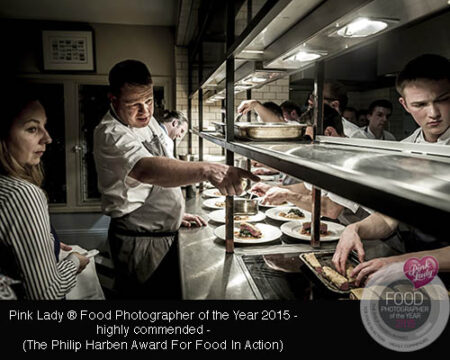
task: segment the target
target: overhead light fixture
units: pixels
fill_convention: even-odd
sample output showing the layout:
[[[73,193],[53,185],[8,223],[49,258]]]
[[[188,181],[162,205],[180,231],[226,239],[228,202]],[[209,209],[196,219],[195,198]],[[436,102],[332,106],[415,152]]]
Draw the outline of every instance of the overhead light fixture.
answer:
[[[388,22],[383,20],[374,20],[367,18],[361,17],[354,20],[348,24],[342,27],[336,32],[338,36],[349,38],[355,38],[366,37],[377,33],[383,30],[388,26]]]
[[[315,51],[303,50],[303,49],[293,54],[295,55],[290,55],[283,59],[284,62],[288,61],[289,62],[308,62],[313,61],[325,55],[327,55],[327,53],[323,51]]]
[[[242,53],[257,54],[264,54],[264,51],[262,50],[242,50]]]

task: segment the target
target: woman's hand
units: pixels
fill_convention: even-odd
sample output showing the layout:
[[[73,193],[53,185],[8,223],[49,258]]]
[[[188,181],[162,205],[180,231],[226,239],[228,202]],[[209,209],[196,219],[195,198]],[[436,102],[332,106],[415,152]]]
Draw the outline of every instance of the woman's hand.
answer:
[[[80,263],[79,266],[77,273],[78,274],[82,272],[86,267],[88,264],[90,260],[90,259],[83,255],[77,252],[73,252],[72,254],[78,258]]]
[[[72,247],[64,243],[60,242],[60,249],[64,251],[71,251],[72,249]]]

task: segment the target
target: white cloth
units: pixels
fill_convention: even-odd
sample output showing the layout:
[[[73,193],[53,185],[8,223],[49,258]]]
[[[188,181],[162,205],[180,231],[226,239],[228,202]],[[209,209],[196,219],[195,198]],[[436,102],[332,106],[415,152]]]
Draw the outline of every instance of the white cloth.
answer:
[[[329,199],[337,204],[342,206],[350,210],[354,213],[356,213],[360,205],[356,203],[339,196],[333,193],[329,192],[325,190],[321,190],[321,196],[324,196],[329,198]],[[312,185],[308,183],[304,182],[305,188],[310,191],[312,191]]]
[[[352,137],[357,138],[361,138],[374,139],[392,141],[396,141],[396,140],[395,136],[391,133],[387,131],[383,130],[383,134],[381,138],[376,138],[375,134],[370,130],[369,126],[362,128],[359,132],[355,132]]]
[[[152,190],[152,185],[139,182],[128,175],[138,161],[143,158],[153,156],[146,148],[143,143],[152,141],[154,134],[161,137],[163,132],[158,123],[153,117],[148,126],[141,128],[127,126],[119,122],[109,110],[94,131],[94,155],[98,177],[98,187],[102,197],[102,208],[104,213],[112,217],[120,217],[130,213],[142,206]]]
[[[84,270],[76,276],[76,286],[70,290],[70,291],[66,296],[66,300],[104,300],[105,298],[96,270],[95,261],[92,257]],[[59,257],[60,261],[67,257],[71,252],[77,252],[81,254],[85,253],[86,250],[77,245],[70,245],[73,249],[69,252],[62,250],[61,249]]]
[[[430,144],[445,145],[450,145],[450,126],[437,140],[437,142],[433,143],[426,141],[423,134],[421,127],[420,127],[414,131],[410,136],[402,140],[401,142],[414,143]]]
[[[349,121],[343,117],[340,118],[342,118],[342,122],[344,133],[347,137],[351,138],[355,136],[353,135],[356,134],[359,132],[361,132],[361,128]]]
[[[174,140],[173,140],[169,137],[168,132],[165,126],[166,125],[160,124],[160,128],[161,127],[163,131],[161,132],[164,134],[164,138],[168,157],[173,158],[174,158],[173,153],[174,155]]]

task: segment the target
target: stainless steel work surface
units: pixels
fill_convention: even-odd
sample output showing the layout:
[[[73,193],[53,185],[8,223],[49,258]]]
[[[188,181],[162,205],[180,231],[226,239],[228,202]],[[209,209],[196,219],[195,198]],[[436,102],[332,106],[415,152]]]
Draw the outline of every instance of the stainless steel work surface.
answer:
[[[261,298],[249,274],[246,270],[240,256],[247,255],[285,253],[296,253],[310,251],[313,249],[308,242],[300,242],[290,241],[283,236],[281,240],[268,245],[250,246],[242,246],[235,244],[235,254],[226,254],[224,242],[214,236],[214,228],[220,224],[216,225],[210,221],[206,227],[198,228],[181,228],[179,238],[179,252],[183,299],[189,300],[212,299],[257,299]],[[186,212],[200,215],[207,221],[207,209],[202,208],[202,204],[205,199],[198,195],[186,202]],[[378,241],[371,241],[366,250],[368,257],[385,256],[393,251],[388,246]],[[334,249],[336,242],[322,244],[321,250]]]

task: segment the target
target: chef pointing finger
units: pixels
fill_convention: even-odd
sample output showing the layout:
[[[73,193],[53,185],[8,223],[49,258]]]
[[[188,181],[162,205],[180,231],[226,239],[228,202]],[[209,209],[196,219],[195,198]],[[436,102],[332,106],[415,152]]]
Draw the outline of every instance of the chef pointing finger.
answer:
[[[111,218],[108,236],[116,274],[116,287],[120,297],[137,298],[180,298],[180,285],[176,243],[177,234],[184,212],[184,201],[180,186],[208,180],[219,189],[222,194],[233,195],[242,192],[241,179],[246,178],[259,182],[259,178],[244,170],[221,164],[202,162],[185,162],[168,157],[167,146],[162,128],[153,117],[153,87],[151,75],[145,64],[135,60],[125,60],[115,65],[109,73],[110,97],[110,109],[96,128],[94,134],[94,156],[98,177],[98,184],[102,199],[102,211]]]

